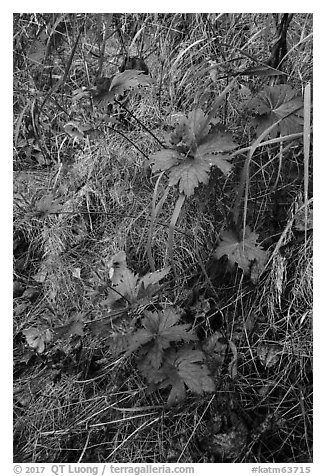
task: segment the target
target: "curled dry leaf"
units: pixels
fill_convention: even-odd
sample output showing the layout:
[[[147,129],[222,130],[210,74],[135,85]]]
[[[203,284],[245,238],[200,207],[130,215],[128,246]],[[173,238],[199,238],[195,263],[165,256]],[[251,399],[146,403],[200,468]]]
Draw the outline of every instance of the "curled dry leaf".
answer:
[[[109,276],[113,285],[116,285],[122,282],[123,278],[123,274],[127,268],[126,258],[126,254],[124,251],[120,251],[111,257],[108,263],[109,272]]]
[[[27,343],[30,347],[34,349],[39,353],[43,353],[45,349],[45,345],[50,342],[51,342],[52,338],[52,331],[48,328],[41,328],[31,327],[23,331]]]
[[[211,434],[201,440],[201,445],[205,451],[222,459],[222,461],[232,461],[236,460],[245,448],[246,446],[248,434],[248,429],[246,425],[242,420],[238,419],[227,432],[223,433]]]
[[[39,200],[36,202],[35,207],[36,208],[35,215],[36,216],[40,218],[44,218],[48,216],[50,214],[54,214],[58,213],[62,210],[62,206],[60,203],[60,199],[54,199],[54,198],[53,194],[49,194],[44,196]]]
[[[260,361],[266,368],[270,368],[276,365],[279,361],[281,357],[282,353],[282,348],[279,344],[275,344],[263,343],[258,346],[257,350],[257,354]]]

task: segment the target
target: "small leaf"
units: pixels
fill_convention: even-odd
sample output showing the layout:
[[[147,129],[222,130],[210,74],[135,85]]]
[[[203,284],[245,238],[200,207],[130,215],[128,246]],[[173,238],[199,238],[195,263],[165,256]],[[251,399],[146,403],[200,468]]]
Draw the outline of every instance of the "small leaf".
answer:
[[[188,124],[189,136],[194,139],[192,141],[198,144],[200,142],[201,138],[207,135],[211,126],[207,125],[201,130],[206,123],[207,117],[201,109],[197,109],[190,112],[188,116]]]
[[[216,332],[213,334],[204,341],[202,348],[206,354],[208,359],[211,363],[214,370],[214,375],[221,375],[222,371],[222,367],[225,361],[226,354],[228,346],[228,342],[220,332]]]
[[[68,323],[62,326],[53,329],[55,334],[55,339],[67,339],[73,336],[78,336],[82,337],[84,336],[83,325],[83,315],[80,313],[76,313],[73,317],[69,319]]]
[[[158,288],[157,284],[170,272],[170,267],[167,267],[161,270],[149,273],[139,279],[137,286],[137,299],[141,299],[145,297],[150,297],[156,292]]]
[[[257,350],[257,354],[261,363],[267,368],[270,368],[276,365],[280,359],[282,354],[282,347],[278,344],[273,344],[263,343],[258,346]]]
[[[108,90],[103,89],[97,100],[101,102],[104,106],[113,103],[115,98],[122,95],[129,90],[134,89],[140,85],[147,86],[154,81],[148,76],[144,75],[142,71],[132,70],[127,70],[117,74],[112,78],[104,78],[106,79],[110,79],[110,83],[107,84],[109,88]]]
[[[31,61],[35,63],[41,63],[44,59],[46,54],[47,48],[46,44],[45,44],[38,39],[35,39],[31,45],[29,49],[27,54],[27,58]]]
[[[42,263],[40,268],[38,272],[34,275],[32,276],[35,281],[39,283],[44,283],[47,277],[48,273],[48,267],[45,265],[47,264]]]
[[[112,257],[109,261],[108,264],[109,272],[109,276],[113,285],[115,286],[123,281],[123,275],[125,271],[127,268],[126,258],[126,254],[124,251],[120,251]]]
[[[235,412],[230,411],[231,415],[232,426],[224,433],[220,431],[216,433],[215,432],[205,437],[200,441],[201,447],[205,449],[209,454],[214,455],[223,461],[236,461],[239,456],[245,449],[248,444],[248,435],[249,431],[246,424],[236,416]]]
[[[295,202],[297,210],[298,209],[303,208],[298,212],[296,213],[294,222],[294,226],[297,231],[313,230],[313,210],[312,205],[308,205],[307,210],[307,214],[305,209],[303,206],[303,202],[299,200]]]
[[[92,335],[99,336],[114,336],[113,331],[114,323],[113,319],[117,317],[116,311],[110,317],[110,312],[102,319],[92,321],[87,324],[87,327]],[[124,320],[128,320],[128,313],[123,310],[119,314],[119,320],[123,321]],[[121,333],[118,334],[121,335]],[[127,349],[122,349],[125,350]]]
[[[209,299],[207,299],[202,296],[199,297],[199,298],[190,308],[191,313],[193,314],[196,320],[203,319],[205,319],[207,315],[211,308]]]
[[[52,334],[50,328],[42,328],[31,327],[23,331],[23,333],[29,346],[36,350],[39,353],[43,353],[45,349],[45,344],[51,342],[52,338]]]
[[[71,97],[72,104],[74,104],[79,100],[85,97],[89,98],[91,92],[84,87],[81,88],[79,88],[73,91],[72,92],[72,99]]]
[[[50,214],[54,214],[60,212],[63,206],[59,204],[59,199],[55,200],[52,194],[48,194],[48,195],[43,196],[40,200],[36,202],[36,206],[35,204],[36,210],[35,215],[41,218],[44,218]]]
[[[126,267],[123,271],[122,268],[119,271],[119,275],[121,278],[120,282],[114,285],[112,289],[109,290],[108,301],[109,305],[114,303],[124,297],[126,302],[132,303],[136,302],[137,298],[137,289],[138,275],[134,273],[127,268]]]
[[[251,231],[249,227],[246,227],[245,237],[244,241],[238,238],[232,230],[223,231],[220,235],[220,243],[213,255],[218,259],[225,255],[228,257],[229,263],[233,266],[236,264],[243,270],[244,274],[249,274],[251,266],[255,260],[259,265],[263,266],[266,262],[268,255],[260,246],[256,244],[258,236],[257,234]]]
[[[188,129],[189,129],[187,117],[183,113],[178,113],[172,116],[172,120],[174,124],[174,129],[171,133],[167,135],[167,141],[173,148],[182,144],[187,146],[191,146],[193,137],[190,141],[186,138],[189,134]]]
[[[65,124],[63,128],[68,135],[73,138],[77,138],[82,139],[84,138],[84,133],[80,127],[80,125],[72,121],[66,124]]]
[[[157,290],[157,283],[169,273],[170,268],[166,268],[163,270],[147,274],[141,278],[128,269],[126,261],[126,252],[120,251],[110,259],[108,264],[110,277],[113,288],[108,290],[108,295],[105,301],[106,305],[110,308],[114,305],[118,303],[121,299],[125,298],[125,302],[121,304],[125,305],[127,301],[130,304],[135,304],[142,300],[152,297]]]
[[[72,276],[77,279],[81,279],[81,268],[80,268],[76,267],[78,268],[73,268],[72,272]]]
[[[223,334],[219,332],[215,332],[215,333],[208,337],[204,342],[202,347],[205,352],[215,357],[217,355],[223,359],[224,361],[226,351],[228,346],[227,341],[223,335]]]
[[[229,346],[232,352],[233,357],[228,366],[228,372],[231,378],[234,379],[236,378],[238,373],[237,368],[238,358],[238,354],[236,346],[233,341],[229,341]]]
[[[171,378],[171,382],[172,388],[169,395],[167,403],[167,406],[170,407],[179,403],[183,401],[186,397],[186,388],[184,383],[180,377],[180,379],[176,378],[173,381]]]

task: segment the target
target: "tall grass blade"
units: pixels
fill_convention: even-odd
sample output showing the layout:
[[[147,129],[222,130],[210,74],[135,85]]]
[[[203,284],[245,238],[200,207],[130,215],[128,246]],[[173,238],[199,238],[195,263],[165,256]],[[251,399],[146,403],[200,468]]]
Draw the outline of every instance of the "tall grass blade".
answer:
[[[308,204],[309,172],[309,159],[310,151],[311,129],[311,86],[310,81],[306,86],[304,92],[304,133],[303,137],[304,147],[304,194],[305,216],[305,242],[307,238],[307,231],[308,209]]]
[[[174,232],[175,226],[180,214],[183,205],[186,197],[183,194],[179,196],[174,209],[169,228],[168,249],[167,255],[168,259],[168,260],[171,264],[174,271],[174,274],[176,274],[174,265],[173,260],[173,256],[174,236]]]

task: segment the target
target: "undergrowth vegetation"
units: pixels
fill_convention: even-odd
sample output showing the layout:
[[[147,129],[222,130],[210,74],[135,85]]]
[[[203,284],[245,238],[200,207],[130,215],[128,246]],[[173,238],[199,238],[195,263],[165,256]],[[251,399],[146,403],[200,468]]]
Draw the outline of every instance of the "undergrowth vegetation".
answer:
[[[14,457],[16,462],[181,462],[312,462],[312,158],[311,149],[312,14],[14,14]]]

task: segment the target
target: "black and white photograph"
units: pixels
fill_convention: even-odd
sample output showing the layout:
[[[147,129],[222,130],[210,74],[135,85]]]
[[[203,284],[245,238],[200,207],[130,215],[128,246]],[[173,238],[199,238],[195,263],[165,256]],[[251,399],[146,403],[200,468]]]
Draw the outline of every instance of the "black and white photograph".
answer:
[[[16,13],[12,13],[13,98],[12,102],[13,192],[13,433],[5,436],[13,441],[14,473],[40,473],[45,464],[56,475],[75,473],[111,474],[115,464],[148,469],[193,474],[212,468],[217,475],[220,464],[251,463],[244,475],[278,467],[300,475],[311,472],[313,460],[313,165],[312,161],[313,93],[313,13]],[[111,472],[100,472],[99,465],[111,465]]]

